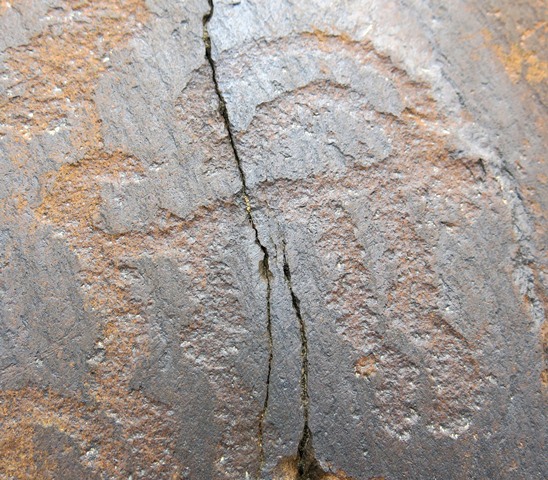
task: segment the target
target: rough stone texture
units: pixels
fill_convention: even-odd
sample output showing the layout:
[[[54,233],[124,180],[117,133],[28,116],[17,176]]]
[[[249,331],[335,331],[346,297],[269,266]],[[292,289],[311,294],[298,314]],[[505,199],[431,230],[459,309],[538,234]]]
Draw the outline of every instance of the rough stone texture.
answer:
[[[0,2],[0,473],[4,479],[376,479],[544,479],[548,474],[545,463],[548,332],[543,323],[546,305],[548,183],[546,113],[547,89],[546,4],[538,0],[433,1],[429,0],[213,0],[16,0]]]

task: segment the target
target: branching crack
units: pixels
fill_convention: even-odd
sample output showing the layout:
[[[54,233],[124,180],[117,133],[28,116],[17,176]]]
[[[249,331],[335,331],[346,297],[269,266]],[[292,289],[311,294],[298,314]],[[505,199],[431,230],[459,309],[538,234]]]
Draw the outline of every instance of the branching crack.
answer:
[[[263,406],[259,416],[258,429],[259,461],[259,467],[258,477],[260,477],[265,461],[264,438],[265,423],[269,400],[270,383],[273,359],[273,343],[271,309],[271,281],[272,275],[269,265],[269,255],[266,247],[261,243],[256,224],[254,220],[245,177],[229,118],[225,100],[218,83],[216,68],[211,51],[211,39],[209,34],[208,25],[214,13],[214,5],[213,0],[208,0],[209,9],[203,18],[203,38],[206,58],[211,68],[214,87],[219,103],[219,111],[223,119],[238,170],[242,186],[241,193],[245,206],[249,222],[254,232],[255,242],[264,255],[259,268],[261,274],[266,281],[266,325],[268,341],[268,348],[269,354],[266,381],[266,391]]]

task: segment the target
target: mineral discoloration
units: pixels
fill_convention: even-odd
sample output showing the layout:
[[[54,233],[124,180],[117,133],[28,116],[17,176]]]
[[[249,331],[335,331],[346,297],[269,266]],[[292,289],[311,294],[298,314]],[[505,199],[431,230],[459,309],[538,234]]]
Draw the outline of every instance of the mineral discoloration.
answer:
[[[356,375],[363,377],[369,377],[375,375],[377,370],[376,365],[376,359],[374,354],[370,354],[360,357],[355,363],[355,369]]]
[[[460,1],[445,5],[397,0],[313,1],[296,5],[283,1],[102,1],[20,0],[0,4],[0,126],[0,476],[8,478],[157,478],[220,479],[543,478],[542,444],[546,431],[541,405],[547,390],[545,309],[547,180],[545,123],[546,67],[541,2]]]
[[[6,133],[23,136],[28,139],[40,132],[56,133],[63,129],[69,130],[73,135],[77,133],[78,127],[86,129],[90,127],[88,118],[94,109],[92,94],[100,74],[108,69],[113,49],[127,41],[142,25],[148,14],[143,2],[139,1],[121,2],[114,0],[103,1],[61,2],[49,6],[47,27],[22,45],[9,48],[3,52],[4,58],[2,88],[4,92],[0,106],[0,120]],[[10,12],[14,9],[22,13],[26,6],[10,6]]]
[[[69,121],[70,140],[80,154],[67,164],[64,157],[43,171],[30,203],[22,200],[16,190],[8,193],[6,204],[16,207],[2,211],[13,219],[23,209],[31,225],[46,225],[52,236],[60,238],[78,260],[69,273],[58,267],[55,273],[45,270],[45,281],[77,273],[78,294],[82,295],[82,314],[66,313],[71,335],[62,334],[68,348],[85,347],[83,358],[73,353],[58,361],[59,368],[44,362],[45,372],[60,376],[51,385],[57,388],[68,383],[68,394],[84,398],[81,405],[51,401],[51,393],[34,390],[5,391],[6,410],[12,420],[6,448],[13,449],[27,428],[31,438],[45,416],[55,413],[63,417],[66,434],[85,446],[85,466],[92,474],[113,477],[179,478],[186,475],[243,477],[246,470],[255,471],[257,410],[263,394],[262,381],[255,380],[264,350],[263,329],[246,321],[260,309],[248,293],[244,304],[238,291],[251,282],[243,271],[256,264],[253,250],[239,206],[218,198],[237,190],[229,172],[219,180],[229,187],[218,193],[207,180],[218,173],[226,136],[216,110],[217,100],[209,82],[182,90],[172,108],[181,116],[180,133],[196,137],[193,150],[180,151],[179,165],[195,163],[194,171],[204,176],[204,187],[195,189],[190,211],[177,197],[178,191],[188,195],[187,190],[171,178],[177,167],[182,180],[193,177],[174,162],[170,172],[149,168],[149,158],[138,158],[119,149],[106,151],[93,97],[99,75],[107,70],[108,63],[74,53],[83,64],[70,79],[70,88],[79,94],[68,112],[48,97],[39,119],[33,114],[27,131],[37,138],[48,136],[49,118]],[[113,7],[107,10],[107,25],[102,25],[100,12],[92,19],[100,24],[82,23],[66,35],[80,37],[75,47],[113,36],[121,41],[132,24],[120,18]],[[53,453],[47,450],[27,459],[16,451],[9,455],[1,473],[25,477],[31,475],[54,476],[62,457],[41,461]],[[140,197],[128,195],[128,185],[149,185],[160,182],[165,201],[133,204]],[[3,387],[24,385],[27,375],[13,385],[11,370],[34,371],[17,364],[9,354],[11,350],[26,361],[36,358],[17,345],[7,345],[9,369],[3,372]],[[15,98],[32,113],[40,99],[37,91],[31,98]],[[43,328],[57,316],[51,310],[33,315]],[[50,62],[57,75],[66,74],[58,63],[70,60],[70,55]],[[175,301],[181,289],[188,290],[189,305]],[[10,259],[9,267],[32,275],[28,268]],[[77,116],[87,126],[85,133],[70,123]],[[86,334],[85,346],[73,340],[81,328]],[[44,413],[33,421],[24,420],[37,409]],[[31,252],[31,261],[53,259]],[[185,104],[190,90],[196,111]],[[36,52],[49,39],[36,38]],[[68,308],[78,307],[76,300],[64,300]],[[31,323],[30,334],[36,336],[41,330]],[[212,368],[197,367],[205,357]],[[125,50],[103,52],[115,58]],[[58,348],[51,333],[48,348]],[[27,50],[10,53],[19,59]],[[47,387],[43,374],[37,386]],[[222,289],[224,300],[219,304],[216,299]],[[96,3],[81,8],[105,8]],[[31,134],[18,141],[32,142]],[[162,298],[171,288],[171,300]],[[39,86],[49,94],[48,83]],[[240,415],[242,420],[234,425],[232,420]],[[223,328],[230,317],[230,330]],[[198,132],[200,121],[206,131]],[[17,407],[10,398],[21,400]],[[30,161],[20,159],[24,168]],[[243,222],[241,231],[233,227]],[[63,38],[57,45],[63,51]],[[54,130],[50,136],[63,134]]]

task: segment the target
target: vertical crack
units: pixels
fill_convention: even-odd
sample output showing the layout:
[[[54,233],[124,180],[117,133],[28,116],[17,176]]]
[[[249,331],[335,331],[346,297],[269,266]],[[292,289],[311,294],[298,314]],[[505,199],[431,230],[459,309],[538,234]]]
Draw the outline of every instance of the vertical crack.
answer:
[[[293,289],[291,274],[284,247],[283,258],[284,263],[283,267],[284,275],[288,285],[292,302],[293,309],[299,322],[301,345],[301,359],[302,363],[301,370],[301,399],[303,407],[303,411],[305,426],[308,426],[309,412],[308,376],[308,348],[306,334],[306,326],[301,313],[300,305],[300,301]]]
[[[310,404],[308,382],[309,367],[308,358],[308,346],[305,322],[301,312],[300,301],[293,288],[290,268],[288,263],[284,244],[283,255],[283,268],[284,276],[288,286],[292,302],[292,306],[299,323],[301,346],[301,401],[303,409],[303,417],[304,421],[302,434],[298,445],[297,460],[298,475],[297,480],[312,480],[321,478],[324,473],[321,469],[318,462],[315,457],[312,442],[312,435],[309,425],[309,412]]]
[[[260,273],[266,282],[266,326],[268,341],[268,363],[266,381],[266,391],[262,409],[259,415],[258,430],[259,462],[258,471],[259,478],[265,462],[264,438],[265,423],[269,400],[270,383],[273,359],[273,343],[271,309],[271,281],[272,275],[269,264],[269,255],[266,247],[261,243],[256,224],[254,220],[245,177],[229,118],[225,100],[218,83],[216,68],[211,51],[211,40],[208,29],[208,25],[214,13],[214,5],[213,0],[208,0],[209,9],[202,18],[203,28],[203,39],[205,47],[205,55],[211,69],[214,88],[219,104],[219,112],[223,119],[231,147],[237,166],[242,186],[241,193],[245,206],[248,220],[254,232],[255,242],[264,255],[259,267]]]
[[[211,51],[211,40],[209,35],[208,26],[214,12],[214,5],[213,0],[208,0],[209,9],[203,18],[203,36],[206,58],[211,68],[214,87],[219,103],[219,111],[223,119],[238,170],[242,186],[241,193],[246,207],[247,217],[254,232],[255,242],[263,253],[263,259],[260,266],[260,273],[266,281],[267,293],[266,298],[267,332],[269,352],[265,396],[262,410],[259,416],[258,434],[259,454],[259,469],[258,476],[259,478],[265,463],[264,438],[265,424],[268,407],[273,359],[273,344],[271,306],[271,296],[272,292],[271,281],[272,275],[269,264],[269,255],[266,247],[261,243],[252,210],[245,177],[229,118],[225,100],[218,83],[215,64]],[[291,273],[287,259],[284,244],[283,257],[284,263],[283,268],[284,276],[289,288],[293,309],[299,322],[301,346],[301,376],[300,381],[304,423],[297,454],[298,476],[296,480],[313,480],[321,478],[325,474],[315,457],[312,442],[312,435],[309,425],[308,355],[308,348],[305,322],[301,312],[300,301],[293,289]]]

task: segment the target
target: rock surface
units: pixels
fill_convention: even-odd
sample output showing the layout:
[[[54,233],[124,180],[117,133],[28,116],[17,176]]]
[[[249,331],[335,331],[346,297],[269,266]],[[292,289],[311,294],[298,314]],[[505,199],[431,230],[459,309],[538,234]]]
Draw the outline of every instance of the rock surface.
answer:
[[[545,462],[548,331],[543,325],[546,305],[548,181],[546,115],[547,88],[546,7],[542,1],[318,0],[297,3],[290,0],[14,0],[0,5],[0,479],[147,479],[544,479]]]

